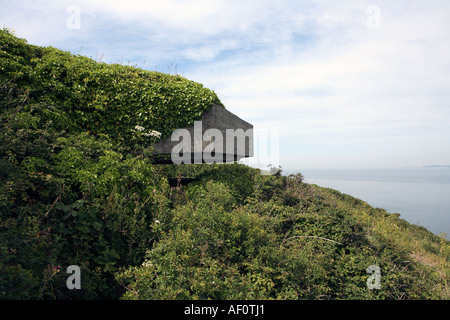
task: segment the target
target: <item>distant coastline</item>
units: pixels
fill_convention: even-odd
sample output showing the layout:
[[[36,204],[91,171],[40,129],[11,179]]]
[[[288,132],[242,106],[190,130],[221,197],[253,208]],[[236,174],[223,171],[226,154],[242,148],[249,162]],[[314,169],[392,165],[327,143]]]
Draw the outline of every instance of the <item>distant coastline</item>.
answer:
[[[426,165],[423,167],[428,168],[450,168],[450,165]]]

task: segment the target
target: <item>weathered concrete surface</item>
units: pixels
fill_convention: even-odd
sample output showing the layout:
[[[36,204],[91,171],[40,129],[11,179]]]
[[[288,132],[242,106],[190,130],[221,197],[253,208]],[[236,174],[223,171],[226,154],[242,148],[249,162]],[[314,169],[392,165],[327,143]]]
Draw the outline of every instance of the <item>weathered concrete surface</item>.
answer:
[[[190,141],[190,148],[184,148],[181,152],[176,154],[186,158],[190,158],[192,163],[197,163],[230,162],[253,156],[253,125],[243,120],[234,114],[222,107],[216,104],[212,104],[211,108],[202,115],[202,119],[193,126],[186,128],[181,128],[183,132],[183,139],[175,135],[176,132],[181,133],[178,129],[171,135],[160,141],[154,146],[157,151],[156,163],[176,163],[171,155],[174,150],[180,149],[180,142],[186,143]],[[184,141],[187,133],[189,137],[189,141]],[[164,156],[164,160],[157,156]],[[187,153],[185,149],[190,149]]]

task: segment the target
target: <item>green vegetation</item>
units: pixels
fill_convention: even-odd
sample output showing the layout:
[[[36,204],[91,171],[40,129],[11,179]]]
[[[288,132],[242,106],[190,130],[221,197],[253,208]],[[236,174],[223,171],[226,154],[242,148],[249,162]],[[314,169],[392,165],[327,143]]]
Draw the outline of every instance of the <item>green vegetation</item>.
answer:
[[[450,246],[448,241],[381,209],[371,207],[362,201],[336,191],[304,183],[301,175],[262,175],[260,171],[240,164],[163,166],[152,164],[152,141],[141,134],[155,130],[167,135],[175,128],[189,125],[214,102],[221,103],[213,92],[184,78],[118,65],[109,65],[54,49],[31,46],[3,29],[0,33],[0,260],[0,299],[446,299],[450,298],[448,286]],[[68,265],[78,265],[81,269],[81,290],[69,290],[66,285]],[[372,265],[380,266],[382,288],[369,290],[367,268]],[[186,186],[170,187],[167,179],[180,175],[197,179]],[[142,126],[146,131],[133,130]]]

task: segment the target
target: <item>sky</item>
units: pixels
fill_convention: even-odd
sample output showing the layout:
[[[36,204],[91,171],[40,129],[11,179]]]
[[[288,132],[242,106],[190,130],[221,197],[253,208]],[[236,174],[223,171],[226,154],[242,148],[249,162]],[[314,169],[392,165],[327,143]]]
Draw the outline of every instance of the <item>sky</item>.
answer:
[[[450,164],[450,0],[371,1],[293,0],[129,0],[125,1],[105,0],[13,0],[0,0],[0,27],[12,28],[17,35],[32,44],[50,46],[105,62],[135,65],[141,68],[179,75],[198,82],[215,91],[228,110],[254,125],[257,139],[255,143],[259,166],[270,164],[286,170],[319,169],[386,168]]]

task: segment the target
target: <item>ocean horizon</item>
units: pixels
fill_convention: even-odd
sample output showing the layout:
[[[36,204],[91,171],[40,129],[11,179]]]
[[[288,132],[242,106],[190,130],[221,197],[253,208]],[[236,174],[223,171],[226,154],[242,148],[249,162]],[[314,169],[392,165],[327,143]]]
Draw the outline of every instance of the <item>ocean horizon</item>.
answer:
[[[390,213],[399,213],[400,217],[412,224],[422,226],[437,235],[444,233],[450,236],[450,166],[427,166],[425,167],[397,168],[393,169],[327,169],[283,170],[283,174],[301,173],[304,178],[304,182],[334,189],[362,200],[374,207],[383,209]]]

